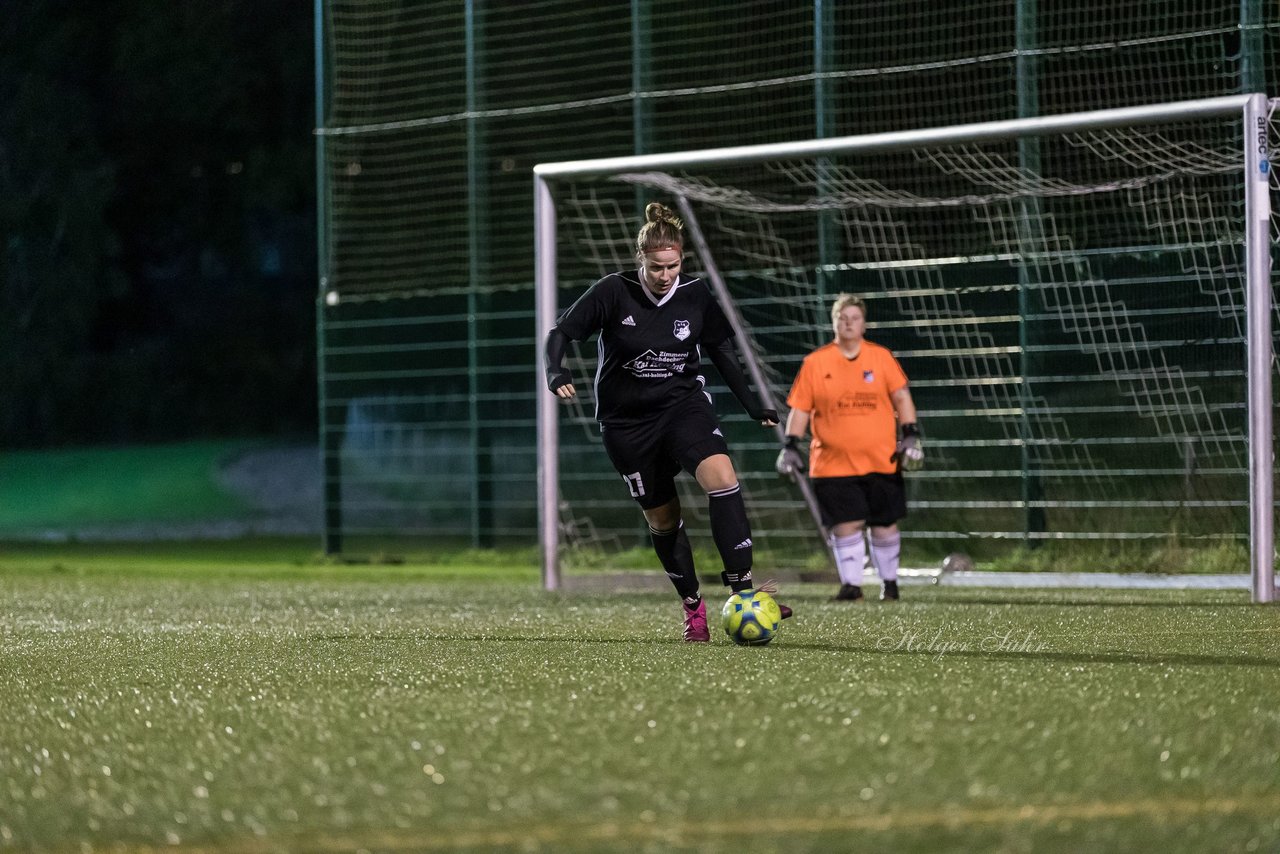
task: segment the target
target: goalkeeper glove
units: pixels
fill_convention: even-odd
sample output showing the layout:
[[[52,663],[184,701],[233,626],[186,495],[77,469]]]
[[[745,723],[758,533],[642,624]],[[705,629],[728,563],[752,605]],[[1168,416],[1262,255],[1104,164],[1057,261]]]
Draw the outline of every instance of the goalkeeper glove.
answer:
[[[901,468],[906,471],[915,471],[923,468],[924,455],[917,425],[913,423],[901,425],[901,437],[897,443],[892,459],[898,462]]]
[[[803,452],[799,447],[800,437],[788,434],[785,438],[784,445],[776,459],[775,468],[779,475],[786,477],[792,477],[807,472],[807,461]]]
[[[759,422],[769,422],[773,424],[779,423],[778,414],[776,410],[767,408],[756,410],[748,413],[751,418]]]

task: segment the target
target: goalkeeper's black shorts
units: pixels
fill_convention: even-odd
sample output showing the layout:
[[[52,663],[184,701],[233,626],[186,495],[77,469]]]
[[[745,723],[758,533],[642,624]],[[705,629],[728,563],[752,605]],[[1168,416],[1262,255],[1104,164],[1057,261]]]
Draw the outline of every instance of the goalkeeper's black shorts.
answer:
[[[700,463],[713,455],[729,453],[711,402],[701,393],[669,409],[654,421],[633,425],[602,425],[603,446],[615,468],[627,484],[633,499],[645,510],[662,506],[676,497],[675,477],[681,469],[693,474]]]
[[[907,516],[904,479],[901,473],[888,474],[873,473],[861,476],[810,478],[824,526],[829,528],[841,523],[863,521],[872,526],[888,526]]]

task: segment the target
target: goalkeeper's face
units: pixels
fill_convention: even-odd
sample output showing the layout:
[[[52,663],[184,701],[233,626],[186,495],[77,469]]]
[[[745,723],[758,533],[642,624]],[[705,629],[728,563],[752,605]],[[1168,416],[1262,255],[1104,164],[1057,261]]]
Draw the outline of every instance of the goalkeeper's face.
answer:
[[[682,267],[683,252],[676,248],[665,248],[643,254],[642,268],[645,285],[655,296],[663,296],[674,286]]]
[[[857,306],[848,306],[842,310],[833,323],[835,334],[838,341],[843,344],[852,344],[862,341],[866,323],[862,309]]]

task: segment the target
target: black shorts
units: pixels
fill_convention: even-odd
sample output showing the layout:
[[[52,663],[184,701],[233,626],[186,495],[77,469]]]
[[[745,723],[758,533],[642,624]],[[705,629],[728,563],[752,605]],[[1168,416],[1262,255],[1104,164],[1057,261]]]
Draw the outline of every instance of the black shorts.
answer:
[[[603,444],[612,463],[627,484],[633,499],[644,509],[652,509],[664,505],[676,497],[675,477],[681,469],[693,474],[700,463],[711,456],[729,453],[711,404],[704,395],[698,394],[670,409],[655,421],[633,426],[601,425]]]
[[[811,478],[811,482],[824,525],[829,528],[845,522],[862,521],[877,527],[892,525],[907,515],[904,479],[901,473],[890,474],[872,473],[863,476]]]

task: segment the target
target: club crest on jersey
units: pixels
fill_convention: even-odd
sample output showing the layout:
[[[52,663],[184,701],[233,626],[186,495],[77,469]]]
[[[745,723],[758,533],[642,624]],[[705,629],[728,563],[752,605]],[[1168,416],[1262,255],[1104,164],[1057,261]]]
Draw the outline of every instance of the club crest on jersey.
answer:
[[[686,320],[676,320],[674,323],[673,335],[679,340],[685,340],[690,337],[691,333],[690,326],[690,322]]]
[[[875,379],[873,370],[865,370],[862,372],[863,376],[864,382],[869,383],[873,383]]]

